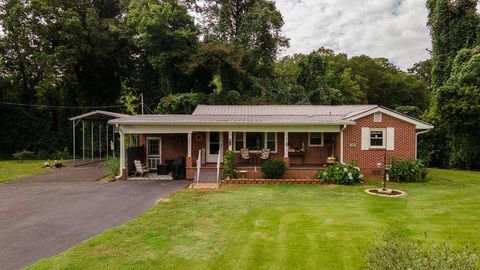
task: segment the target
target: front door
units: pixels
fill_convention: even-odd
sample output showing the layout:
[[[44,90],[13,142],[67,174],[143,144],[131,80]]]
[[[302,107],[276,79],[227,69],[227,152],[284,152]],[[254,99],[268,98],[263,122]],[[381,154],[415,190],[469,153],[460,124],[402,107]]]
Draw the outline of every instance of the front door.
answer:
[[[147,164],[150,169],[157,169],[157,165],[162,163],[161,162],[161,138],[159,137],[149,137],[146,144],[147,146]]]
[[[223,133],[219,132],[208,132],[207,135],[206,163],[216,163],[220,154],[221,156],[222,152],[223,151],[219,151],[223,148]],[[223,160],[220,161],[223,162]]]

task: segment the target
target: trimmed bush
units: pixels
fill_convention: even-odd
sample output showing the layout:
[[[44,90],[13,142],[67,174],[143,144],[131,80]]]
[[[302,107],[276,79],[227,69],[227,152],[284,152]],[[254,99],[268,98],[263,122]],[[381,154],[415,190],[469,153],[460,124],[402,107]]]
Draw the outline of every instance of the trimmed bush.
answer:
[[[235,168],[234,170],[235,164],[235,152],[230,150],[226,151],[224,156],[223,171],[223,179],[234,178],[235,176]]]
[[[465,246],[460,248],[454,248],[447,243],[439,245],[425,244],[417,240],[411,240],[406,237],[404,232],[400,231],[390,231],[382,237],[376,239],[365,253],[367,264],[366,269],[375,270],[391,269],[392,270],[415,269],[421,270],[440,269],[480,269],[480,259],[478,250],[469,246]]]
[[[17,152],[12,155],[14,159],[18,160],[19,162],[23,162],[25,160],[31,160],[36,158],[34,153],[30,151],[26,150],[22,150],[22,151]]]
[[[262,166],[261,170],[265,179],[279,179],[283,178],[286,169],[286,165],[284,160],[278,159],[272,159],[267,161],[262,165]]]
[[[389,171],[390,179],[401,182],[410,182],[422,180],[426,177],[427,171],[424,167],[423,161],[416,159],[406,160],[394,159],[391,163],[391,167]]]
[[[317,178],[322,179],[328,182],[333,182],[337,184],[345,185],[349,185],[354,183],[358,183],[363,176],[359,168],[355,164],[351,163],[343,164],[338,162],[333,165],[327,167],[318,171]]]

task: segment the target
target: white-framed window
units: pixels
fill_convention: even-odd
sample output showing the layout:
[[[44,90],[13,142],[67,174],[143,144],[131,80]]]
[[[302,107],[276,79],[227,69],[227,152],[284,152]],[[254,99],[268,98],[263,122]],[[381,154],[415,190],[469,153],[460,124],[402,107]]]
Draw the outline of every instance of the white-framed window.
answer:
[[[370,128],[370,148],[385,148],[386,136],[386,129],[382,128]]]
[[[260,151],[266,148],[270,149],[271,152],[276,153],[277,151],[277,133],[273,132],[234,132],[234,151],[239,152],[243,148],[247,148],[251,151],[255,152],[256,151]]]
[[[324,133],[318,132],[310,132],[309,134],[309,138],[308,142],[309,142],[308,146],[313,147],[320,147],[324,146]]]
[[[380,112],[375,112],[374,115],[374,122],[382,122],[382,113]]]

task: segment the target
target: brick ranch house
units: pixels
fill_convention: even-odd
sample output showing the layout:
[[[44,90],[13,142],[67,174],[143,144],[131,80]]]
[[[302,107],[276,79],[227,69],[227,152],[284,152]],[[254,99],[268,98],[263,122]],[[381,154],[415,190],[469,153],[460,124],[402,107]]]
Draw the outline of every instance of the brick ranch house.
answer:
[[[198,167],[203,172],[216,172],[217,160],[222,160],[223,153],[228,150],[236,151],[236,168],[246,171],[246,177],[261,177],[259,154],[265,148],[270,149],[270,159],[284,159],[288,167],[284,178],[314,178],[318,169],[327,165],[327,157],[335,157],[340,163],[355,162],[365,175],[379,175],[378,163],[383,162],[385,154],[388,158],[414,159],[417,154],[417,135],[433,128],[430,124],[387,108],[376,105],[349,105],[327,106],[305,105],[252,105],[226,106],[199,105],[192,114],[123,116],[110,120],[109,124],[115,124],[120,135],[120,150],[121,176],[126,178],[127,172],[125,141],[125,134],[138,134],[138,145],[144,149],[142,161],[154,170],[158,164],[163,164],[178,157],[186,157],[186,179],[194,179]],[[244,161],[239,154],[241,148],[247,148],[252,158]]]

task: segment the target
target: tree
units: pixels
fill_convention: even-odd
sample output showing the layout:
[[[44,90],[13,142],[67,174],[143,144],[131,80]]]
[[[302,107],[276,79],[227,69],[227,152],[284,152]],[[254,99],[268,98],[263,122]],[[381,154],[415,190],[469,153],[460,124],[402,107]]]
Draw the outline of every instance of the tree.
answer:
[[[473,49],[464,49],[459,52],[454,61],[452,68],[452,73],[449,79],[445,85],[437,89],[435,97],[436,107],[436,111],[441,121],[445,123],[451,151],[450,160],[450,164],[454,166],[468,168],[476,167],[480,166],[479,158],[480,156],[480,138],[478,130],[480,115],[480,45]]]

